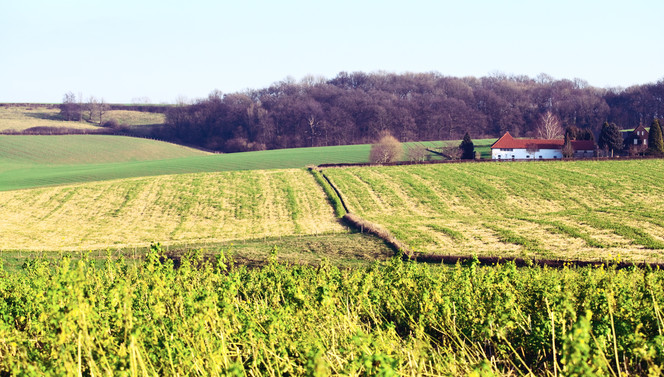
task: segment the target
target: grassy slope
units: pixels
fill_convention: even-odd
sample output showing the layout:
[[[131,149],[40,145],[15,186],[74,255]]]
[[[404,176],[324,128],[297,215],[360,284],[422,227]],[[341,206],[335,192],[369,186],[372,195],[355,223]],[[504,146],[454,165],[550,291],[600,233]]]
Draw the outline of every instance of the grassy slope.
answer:
[[[367,163],[371,145],[358,145],[289,149],[227,154],[210,155],[197,151],[149,140],[111,136],[74,135],[68,136],[0,136],[0,191],[65,184],[156,175],[243,170],[295,168],[324,163]],[[420,143],[430,147],[440,146],[440,142]],[[406,143],[405,148],[419,143]],[[476,142],[487,144],[493,140]]]
[[[299,235],[309,235],[346,232],[345,228],[339,224],[320,187],[304,169],[293,169],[173,175],[88,183],[76,185],[0,192],[0,250],[81,250],[111,247],[143,246],[153,241],[169,244],[207,243]]]
[[[97,126],[86,121],[63,121],[59,115],[60,111],[58,108],[36,107],[8,107],[0,106],[0,132],[9,130],[20,131],[34,127],[47,127],[85,129],[97,129]],[[139,126],[159,124],[164,123],[165,115],[161,114],[124,110],[113,110],[105,113],[104,120],[116,119],[119,124],[126,124],[130,126]],[[87,112],[85,116],[87,119]]]
[[[208,155],[209,154],[195,149],[183,147],[175,144],[161,142],[153,140],[127,137],[103,135],[55,135],[51,136],[27,135],[0,135],[0,161],[24,165],[77,165],[156,160]]]
[[[352,211],[387,228],[417,251],[451,254],[471,254],[595,259],[600,258],[622,258],[630,260],[659,260],[664,246],[664,221],[660,218],[664,208],[660,185],[664,177],[664,160],[643,161],[596,161],[442,165],[424,166],[327,169],[327,173],[338,186]]]

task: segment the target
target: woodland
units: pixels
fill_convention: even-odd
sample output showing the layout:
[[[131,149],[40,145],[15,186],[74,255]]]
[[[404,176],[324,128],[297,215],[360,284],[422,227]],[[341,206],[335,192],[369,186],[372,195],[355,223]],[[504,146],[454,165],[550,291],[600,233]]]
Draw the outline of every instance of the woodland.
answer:
[[[479,78],[473,77],[457,78],[434,73],[412,73],[402,74],[384,73],[342,72],[332,79],[308,76],[299,81],[289,78],[262,89],[226,94],[215,89],[207,98],[190,101],[182,100],[166,109],[166,121],[164,126],[153,128],[153,137],[222,152],[355,144],[374,142],[382,131],[388,131],[400,141],[449,140],[462,138],[467,131],[473,138],[500,137],[506,130],[516,137],[534,136],[543,114],[550,113],[557,117],[562,126],[589,130],[597,135],[605,122],[614,123],[621,129],[633,128],[641,124],[648,126],[655,119],[664,117],[664,81],[625,88],[596,88],[581,79],[555,79],[545,74],[534,77],[496,74]]]

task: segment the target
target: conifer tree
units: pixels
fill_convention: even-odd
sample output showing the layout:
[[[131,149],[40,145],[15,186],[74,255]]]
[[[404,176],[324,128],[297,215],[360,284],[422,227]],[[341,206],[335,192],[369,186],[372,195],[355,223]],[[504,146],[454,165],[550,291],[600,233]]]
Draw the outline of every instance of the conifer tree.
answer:
[[[621,150],[623,146],[623,138],[618,127],[615,123],[611,123],[605,122],[603,125],[599,136],[598,145],[601,149],[610,150],[613,157],[614,151]]]
[[[648,142],[648,149],[646,150],[646,154],[651,155],[655,155],[659,156],[664,155],[664,142],[661,127],[658,120],[654,119],[649,131]]]
[[[461,149],[462,153],[461,159],[474,159],[475,157],[474,144],[472,141],[468,132],[466,132],[461,143],[460,142],[459,148]]]

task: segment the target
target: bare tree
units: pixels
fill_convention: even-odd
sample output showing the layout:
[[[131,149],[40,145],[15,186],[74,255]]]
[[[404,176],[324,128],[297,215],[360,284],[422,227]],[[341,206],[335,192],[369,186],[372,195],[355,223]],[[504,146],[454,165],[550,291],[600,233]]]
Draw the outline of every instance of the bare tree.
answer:
[[[86,106],[86,110],[88,111],[88,115],[89,121],[94,123],[98,123],[98,125],[102,125],[103,119],[104,114],[110,109],[110,107],[103,98],[98,99],[91,95]]]
[[[93,122],[94,116],[96,112],[96,109],[98,105],[98,101],[94,96],[90,96],[86,105],[86,109],[88,113],[88,121]]]
[[[393,137],[389,131],[384,130],[380,132],[379,137],[380,138],[378,142],[372,145],[370,152],[369,160],[373,164],[387,163],[397,161],[403,155],[403,149],[400,142],[394,137]]]
[[[430,155],[427,149],[424,145],[418,143],[407,148],[407,154],[408,160],[416,162],[422,162],[427,160]]]
[[[536,130],[538,138],[543,139],[558,139],[562,138],[564,134],[564,130],[558,117],[554,115],[550,110],[542,114]]]
[[[566,137],[565,142],[561,150],[562,154],[564,158],[573,158],[574,156],[574,149],[573,147],[570,139]]]
[[[72,92],[67,92],[63,97],[63,101],[60,107],[60,113],[63,119],[70,121],[75,120],[79,120],[81,111],[79,104],[77,102],[75,94]]]
[[[110,105],[106,103],[104,99],[102,97],[98,104],[97,111],[99,121],[98,124],[102,126],[103,120],[103,116],[106,112],[110,110]]]
[[[141,97],[136,97],[132,98],[131,103],[135,105],[145,105],[150,104],[150,100],[149,97],[143,96]]]

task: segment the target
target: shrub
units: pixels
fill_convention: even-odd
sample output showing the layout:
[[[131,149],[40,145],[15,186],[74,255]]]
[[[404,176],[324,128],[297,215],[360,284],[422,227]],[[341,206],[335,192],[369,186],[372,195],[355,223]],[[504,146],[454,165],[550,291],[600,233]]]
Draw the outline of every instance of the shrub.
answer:
[[[369,158],[371,164],[378,164],[394,162],[400,159],[403,153],[403,149],[400,142],[388,131],[381,131],[378,142],[372,145]]]
[[[105,122],[104,122],[102,126],[108,128],[118,128],[120,125],[118,121],[116,119],[112,118]]]

